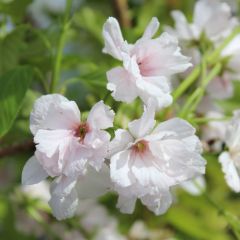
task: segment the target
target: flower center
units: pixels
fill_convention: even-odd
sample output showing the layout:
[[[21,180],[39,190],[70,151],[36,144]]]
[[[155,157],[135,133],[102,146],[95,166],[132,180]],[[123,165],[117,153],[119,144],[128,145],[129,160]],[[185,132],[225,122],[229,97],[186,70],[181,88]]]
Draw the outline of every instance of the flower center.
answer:
[[[79,137],[81,142],[83,141],[86,135],[89,131],[90,129],[88,123],[84,122],[82,124],[81,122],[77,129],[75,135],[77,137]]]
[[[148,149],[148,142],[144,140],[141,140],[139,141],[132,146],[132,149],[135,153],[142,154]]]

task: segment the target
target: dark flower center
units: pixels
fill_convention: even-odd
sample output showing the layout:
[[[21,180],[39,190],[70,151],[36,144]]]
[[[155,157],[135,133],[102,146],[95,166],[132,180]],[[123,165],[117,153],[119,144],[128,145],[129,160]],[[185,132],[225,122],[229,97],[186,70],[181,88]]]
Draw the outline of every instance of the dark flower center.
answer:
[[[89,131],[90,130],[89,125],[85,122],[81,123],[80,124],[76,131],[75,136],[80,138],[81,143],[84,139],[86,135]]]
[[[143,154],[148,148],[148,142],[144,140],[141,140],[139,141],[132,146],[132,150],[136,153]]]

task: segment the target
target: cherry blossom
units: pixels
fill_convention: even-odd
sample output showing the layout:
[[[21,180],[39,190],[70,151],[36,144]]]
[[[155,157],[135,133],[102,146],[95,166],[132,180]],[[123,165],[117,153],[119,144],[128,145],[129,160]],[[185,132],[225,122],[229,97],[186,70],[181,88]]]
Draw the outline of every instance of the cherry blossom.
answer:
[[[234,112],[234,116],[230,123],[228,125],[226,134],[225,139],[226,144],[228,148],[228,151],[223,151],[219,157],[219,160],[222,166],[222,169],[225,175],[225,178],[227,183],[232,190],[236,192],[240,192],[240,178],[239,174],[240,164],[240,138],[239,140],[240,134],[240,112],[239,110]]]
[[[34,136],[34,142],[36,145],[36,150],[34,156],[30,158],[23,168],[22,179],[23,184],[27,185],[35,184],[43,180],[49,176],[55,179],[51,186],[51,198],[49,203],[52,208],[55,215],[59,219],[67,217],[73,214],[78,204],[78,193],[76,185],[80,185],[77,181],[85,176],[89,168],[99,172],[102,169],[105,158],[108,152],[108,147],[110,140],[110,134],[103,129],[105,129],[113,126],[114,112],[101,101],[95,104],[91,110],[86,121],[82,119],[79,109],[74,101],[70,101],[64,97],[58,94],[53,94],[40,97],[35,103],[34,108],[30,117],[30,129]]]
[[[205,161],[201,156],[201,145],[199,140],[195,134],[195,130],[190,124],[183,120],[178,118],[171,119],[161,123],[154,128],[155,124],[154,116],[155,114],[153,103],[149,103],[141,118],[130,122],[128,126],[129,130],[119,129],[115,132],[115,136],[110,145],[111,158],[110,161],[110,172],[111,178],[114,184],[114,189],[119,195],[118,206],[122,212],[128,213],[132,213],[135,205],[136,199],[140,199],[143,204],[156,214],[163,214],[168,209],[172,202],[170,188],[205,173]]]
[[[181,11],[177,10],[172,12],[172,16],[175,22],[175,28],[172,32],[177,36],[179,40],[184,41],[199,41],[204,34],[209,40],[216,42],[220,40],[229,35],[238,22],[236,18],[232,16],[231,7],[227,3],[216,0],[200,0],[196,2],[193,15],[193,22],[189,23],[184,15]]]
[[[145,104],[151,99],[156,102],[156,107],[159,108],[165,107],[171,104],[172,98],[170,94],[171,90],[169,79],[173,74],[179,73],[184,71],[191,66],[189,59],[181,54],[177,39],[166,32],[154,39],[152,38],[158,30],[159,24],[157,18],[152,18],[143,35],[135,44],[130,44],[125,40],[124,40],[118,23],[116,19],[111,16],[104,25],[103,30],[105,45],[103,52],[109,54],[113,57],[123,62],[123,66],[116,67],[107,72],[107,76],[108,82],[107,87],[111,92],[115,100],[129,103],[133,101],[136,97],[140,97]]]

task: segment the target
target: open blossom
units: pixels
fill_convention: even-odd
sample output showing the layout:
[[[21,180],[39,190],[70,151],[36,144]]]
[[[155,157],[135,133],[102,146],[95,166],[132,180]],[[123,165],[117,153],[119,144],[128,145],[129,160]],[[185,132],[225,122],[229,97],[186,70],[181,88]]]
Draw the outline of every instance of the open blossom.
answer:
[[[136,200],[137,198],[152,211],[156,214],[163,214],[168,209],[172,202],[170,188],[205,173],[205,161],[201,156],[201,145],[199,140],[195,134],[195,129],[185,121],[178,118],[175,118],[161,123],[154,128],[155,124],[154,116],[155,114],[153,104],[149,104],[145,110],[141,118],[128,124],[129,131],[120,129],[115,132],[115,136],[110,145],[111,156],[110,163],[110,172],[111,178],[114,183],[114,188],[119,195],[118,206],[122,212],[129,213],[133,212]]]
[[[218,152],[222,151],[223,145],[225,138],[226,131],[228,123],[226,120],[222,120],[225,118],[224,114],[219,111],[210,111],[205,114],[205,118],[213,119],[203,126],[201,129],[202,130],[201,139],[204,143],[207,151]]]
[[[124,40],[118,23],[115,18],[110,17],[103,26],[103,34],[105,42],[105,46],[102,52],[109,54],[115,58],[123,62],[123,66],[116,67],[107,72],[107,77],[108,81],[107,88],[112,91],[112,95],[117,101],[132,102],[136,97],[140,97],[146,105],[150,98],[156,105],[159,108],[167,106],[171,104],[172,98],[170,94],[171,90],[169,80],[171,75],[185,71],[190,66],[189,59],[181,54],[177,39],[171,36],[167,33],[164,33],[160,36],[154,39],[152,38],[158,30],[159,24],[157,19],[153,18],[147,27],[142,37],[134,44],[130,44],[125,40]]]
[[[231,122],[229,123],[226,134],[225,139],[226,144],[228,148],[228,151],[224,151],[219,157],[219,160],[222,166],[222,169],[225,175],[225,178],[227,183],[232,190],[236,192],[240,192],[240,177],[239,173],[240,165],[240,112],[239,110],[234,112],[234,116]]]
[[[196,41],[200,40],[203,33],[209,40],[214,41],[218,41],[229,35],[233,29],[237,24],[236,18],[232,16],[231,7],[227,3],[216,0],[200,0],[196,2],[193,15],[193,22],[189,24],[184,14],[180,11],[176,10],[172,12],[172,16],[175,21],[175,28],[173,32],[177,36],[179,40],[188,42],[192,41]]]
[[[176,36],[179,40],[184,52],[187,56],[191,56],[193,65],[199,64],[201,61],[201,54],[197,46],[200,42],[204,41],[202,38],[203,35],[213,42],[213,45],[216,47],[224,41],[227,36],[232,32],[234,28],[239,24],[236,18],[232,16],[231,7],[225,2],[218,0],[201,0],[196,3],[194,10],[193,22],[189,24],[183,13],[177,10],[172,12],[172,15],[175,21],[175,29],[168,28],[170,33]],[[215,77],[210,83],[207,88],[207,93],[214,99],[226,99],[232,97],[233,93],[233,87],[232,80],[236,80],[240,78],[239,69],[240,52],[239,49],[239,36],[237,36],[225,47],[221,54],[222,58],[228,57],[229,59],[226,64],[225,69],[220,76]]]
[[[35,103],[34,108],[30,117],[30,129],[34,136],[34,142],[36,145],[36,150],[34,156],[30,158],[24,167],[22,175],[22,182],[27,185],[35,184],[43,180],[49,176],[56,178],[52,184],[51,189],[51,199],[49,203],[52,208],[55,215],[59,218],[63,218],[68,216],[72,210],[76,208],[78,202],[78,198],[76,189],[77,180],[86,174],[89,166],[98,171],[103,167],[103,163],[107,154],[110,140],[110,135],[104,129],[114,126],[113,125],[114,112],[101,101],[95,104],[91,110],[86,121],[82,120],[80,112],[75,102],[71,101],[60,95],[54,94],[40,97]],[[57,212],[61,209],[62,213]],[[72,204],[72,208],[68,207]],[[65,213],[66,208],[68,212]]]

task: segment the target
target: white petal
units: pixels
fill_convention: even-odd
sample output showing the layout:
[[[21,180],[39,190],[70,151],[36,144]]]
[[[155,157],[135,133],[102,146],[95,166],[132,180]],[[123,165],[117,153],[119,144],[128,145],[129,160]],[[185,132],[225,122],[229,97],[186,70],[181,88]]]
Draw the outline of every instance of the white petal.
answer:
[[[220,99],[220,100],[229,98],[233,96],[234,91],[233,86],[233,82],[225,76],[221,76],[223,77],[217,77],[212,80],[207,87],[207,91],[210,96],[215,99]]]
[[[240,179],[238,171],[235,165],[233,160],[229,154],[228,152],[224,152],[220,155],[219,160],[220,164],[221,162],[222,168],[223,173],[224,171],[226,181],[229,186],[232,190],[236,192],[240,192]]]
[[[121,195],[119,195],[117,204],[117,208],[119,208],[122,213],[126,213],[129,214],[133,213],[135,207],[136,199],[135,197],[128,197]]]
[[[156,215],[160,215],[165,213],[168,209],[170,206],[172,202],[172,198],[171,195],[169,191],[162,191],[157,194],[152,194],[154,195],[149,194],[141,198],[142,203],[147,206],[149,210],[153,211]]]
[[[181,183],[180,186],[186,191],[192,195],[197,196],[202,194],[206,187],[206,183],[204,177],[202,176],[200,176],[192,180]]]
[[[27,162],[24,167],[23,169],[22,176],[22,184],[25,185],[29,185],[36,184],[40,182],[48,177],[48,175],[38,161],[35,156],[32,156]]]
[[[183,139],[181,140],[187,145],[185,145],[188,150],[194,152],[202,153],[202,144],[199,138],[195,135],[191,136],[190,136]]]
[[[103,27],[103,34],[105,45],[103,51],[103,52],[109,54],[115,58],[121,60],[122,60],[122,51],[126,51],[127,49],[127,43],[125,42],[124,41],[121,31],[118,21],[114,18],[113,17],[109,17],[107,21],[105,23]]]
[[[91,147],[91,154],[88,159],[88,163],[98,171],[100,170],[104,161],[108,154],[110,139],[110,134],[105,131],[101,130],[100,130],[93,132],[86,135],[85,140],[87,140],[88,143],[84,142],[86,145]],[[93,140],[90,142],[91,138]]]
[[[157,142],[151,142],[149,146],[153,155],[156,157],[161,156],[160,159],[162,163],[162,167],[165,174],[179,182],[185,181],[205,173],[205,166],[206,162],[199,153],[194,151],[190,151],[189,146],[186,146],[184,142],[176,139],[168,139]]]
[[[124,151],[117,153],[111,157],[110,164],[110,175],[113,182],[123,187],[126,187],[131,185],[132,184],[132,180],[130,174],[130,154],[131,154],[130,150],[125,150],[127,151]]]
[[[111,142],[110,143],[109,152],[109,156],[111,156],[117,153],[118,152],[122,151],[127,148],[128,144],[134,142],[134,140],[132,136],[131,136],[129,132],[123,129],[119,129],[115,131],[115,136]]]
[[[89,123],[90,127],[97,129],[104,129],[109,128],[113,126],[114,114],[113,110],[110,109],[110,107],[104,104],[103,101],[100,101],[94,105],[91,110],[88,116],[87,122]]]
[[[143,35],[141,39],[151,39],[156,33],[158,29],[160,24],[157,18],[155,17],[153,17],[148,25],[145,30]]]
[[[77,189],[79,199],[93,199],[105,194],[107,192],[112,189],[112,183],[110,178],[109,167],[105,164],[104,163],[100,171],[98,172],[94,169],[91,167],[88,168],[87,174],[79,179],[76,185],[76,191]]]
[[[33,141],[37,144],[36,146],[37,150],[41,152],[46,154],[47,157],[52,157],[58,150],[59,152],[59,158],[63,158],[63,157],[66,152],[69,145],[73,138],[72,133],[71,131],[67,130],[39,130],[35,136]]]
[[[108,90],[112,91],[112,95],[115,100],[129,103],[133,101],[137,96],[137,89],[135,83],[136,80],[134,76],[122,67],[116,67],[107,72],[107,77],[108,81],[107,88]]]
[[[186,121],[182,119],[178,118],[174,118],[169,120],[168,120],[159,124],[154,130],[153,133],[160,133],[165,131],[168,132],[173,132],[175,136],[182,139],[190,136],[194,135],[196,130]]]
[[[220,37],[226,37],[232,30],[237,23],[237,21],[232,17],[231,8],[225,3],[220,3],[219,1],[215,1],[201,0],[196,3],[194,11],[194,18],[193,20],[195,25],[200,29],[205,32],[208,37],[213,40],[217,40]]]
[[[188,40],[192,40],[194,38],[192,30],[190,26],[190,24],[188,24],[187,20],[183,13],[181,11],[175,10],[176,11],[172,11],[171,14],[175,22],[175,26],[177,33],[178,37],[181,39]]]
[[[147,77],[160,76],[164,76],[168,77],[174,74],[183,72],[192,65],[189,58],[181,54],[180,48],[179,48],[177,39],[169,34],[165,32],[159,38],[137,42],[131,52],[134,57],[135,54],[139,67],[142,76]]]
[[[136,84],[138,88],[138,93],[143,102],[144,102],[146,106],[150,100],[156,105],[156,109],[159,110],[170,105],[172,102],[172,97],[170,94],[170,85],[168,79],[164,77],[160,76],[158,77],[144,77],[140,79],[137,80]]]
[[[155,124],[155,119],[154,121],[155,113],[155,104],[151,102],[150,101],[147,107],[146,107],[142,116],[140,119],[132,121],[128,125],[129,130],[134,137],[136,138],[140,138],[144,136],[145,136],[151,132]]]
[[[75,189],[76,181],[73,179],[65,177],[60,177],[53,181],[50,187],[51,197],[49,204],[53,212],[53,214],[58,220],[62,220],[74,216],[76,210],[78,205],[78,198],[77,193]]]
[[[166,175],[161,167],[161,162],[155,157],[151,154],[150,153],[146,153],[141,157],[140,155],[136,154],[136,156],[131,159],[134,163],[131,167],[132,174],[134,175],[137,180],[138,183],[143,187],[148,187],[153,186],[159,189],[168,189],[170,185],[171,186],[175,184],[175,180],[172,178]]]
[[[33,110],[30,116],[30,128],[34,136],[39,129],[70,129],[80,122],[80,112],[75,102],[67,100],[66,98],[58,94],[53,94],[51,95],[46,95],[41,97],[35,102]]]

